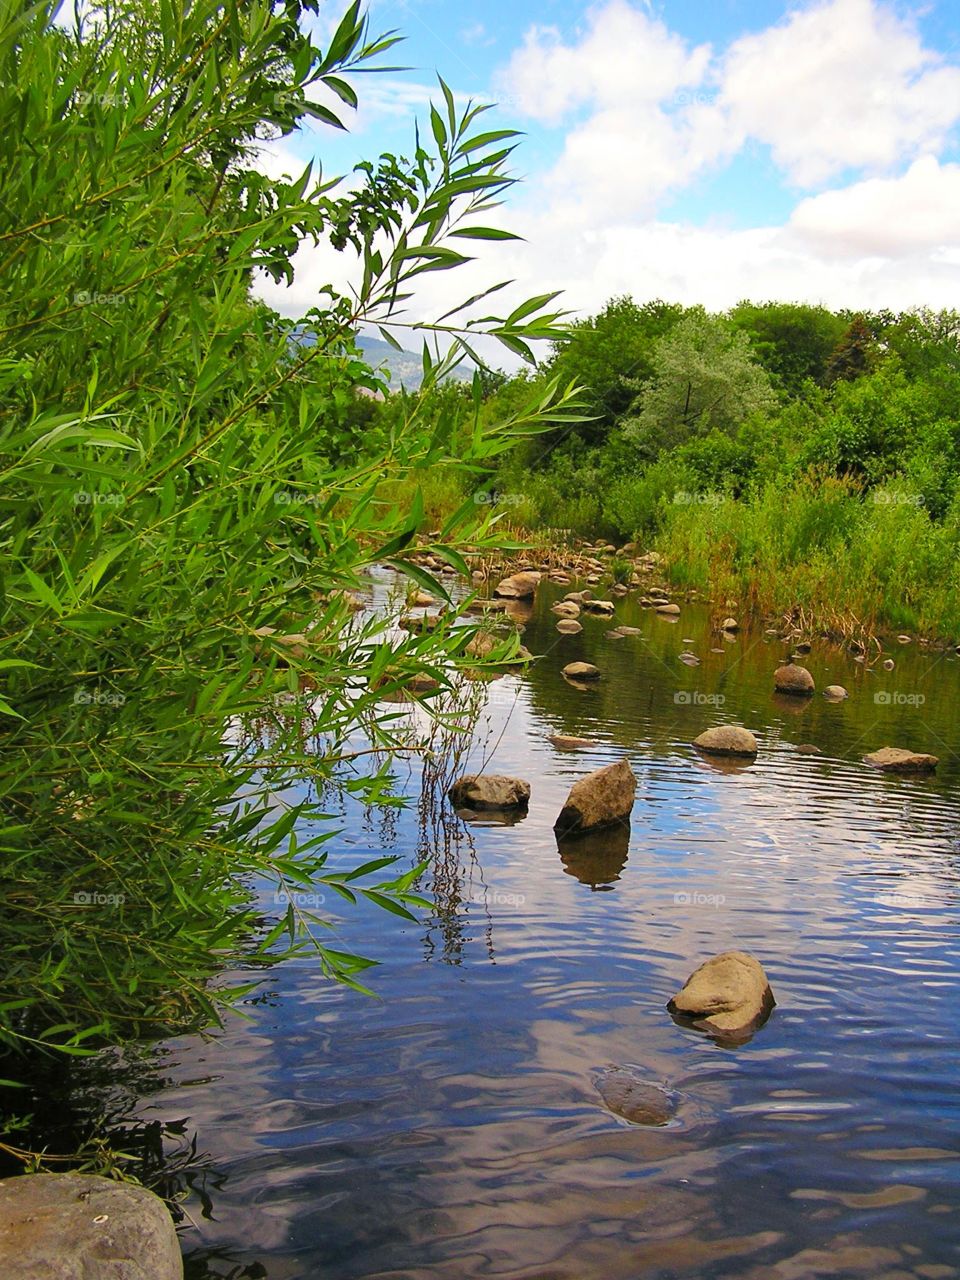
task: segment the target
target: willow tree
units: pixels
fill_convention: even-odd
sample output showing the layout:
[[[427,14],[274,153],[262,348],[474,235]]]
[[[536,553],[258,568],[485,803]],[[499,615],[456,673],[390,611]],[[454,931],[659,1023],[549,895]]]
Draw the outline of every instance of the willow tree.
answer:
[[[481,106],[460,107],[444,84],[423,135],[411,137],[410,158],[381,156],[345,192],[310,164],[293,180],[270,179],[257,167],[256,148],[301,126],[338,128],[356,105],[356,73],[375,67],[397,37],[374,37],[354,3],[323,48],[310,33],[310,0],[123,0],[85,5],[65,20],[50,3],[0,5],[0,148],[4,178],[0,209],[0,620],[2,815],[0,1038],[10,1057],[29,1046],[73,1052],[214,1020],[225,997],[215,974],[241,957],[255,965],[309,945],[327,973],[355,983],[364,962],[321,944],[317,923],[291,906],[268,928],[254,906],[256,883],[366,895],[389,910],[416,911],[415,874],[378,862],[336,875],[325,860],[330,824],[314,804],[281,802],[297,781],[334,778],[361,721],[386,750],[396,746],[378,700],[426,668],[443,684],[471,636],[468,627],[387,643],[374,625],[355,621],[352,598],[370,564],[383,561],[447,594],[405,555],[422,522],[419,502],[402,512],[378,504],[378,485],[451,459],[478,469],[516,441],[572,413],[572,392],[552,386],[507,421],[479,426],[480,382],[472,421],[421,424],[416,399],[386,437],[372,441],[350,425],[357,390],[383,389],[354,344],[360,326],[376,325],[394,341],[404,323],[422,332],[428,390],[486,334],[526,358],[532,341],[561,335],[552,295],[533,299],[506,316],[477,318],[479,298],[433,322],[413,311],[418,276],[464,264],[470,244],[503,237],[482,219],[508,188],[513,132],[484,128]],[[297,248],[322,241],[358,257],[355,293],[325,289],[305,316],[286,321],[251,296],[256,273],[290,280]],[[463,573],[462,546],[495,538],[471,502],[449,520],[432,550]],[[362,796],[382,793],[381,771],[349,781]]]

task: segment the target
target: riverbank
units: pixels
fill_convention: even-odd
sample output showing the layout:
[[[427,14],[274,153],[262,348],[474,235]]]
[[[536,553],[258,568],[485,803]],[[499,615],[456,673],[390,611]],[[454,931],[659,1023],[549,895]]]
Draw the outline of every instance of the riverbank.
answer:
[[[818,638],[848,645],[870,662],[880,660],[886,641],[913,642],[939,652],[956,647],[953,638],[933,627],[926,631],[903,623],[924,616],[906,606],[894,616],[876,599],[870,602],[868,581],[852,582],[846,590],[837,577],[843,566],[817,561],[791,574],[780,574],[770,563],[738,567],[727,542],[713,547],[655,539],[648,549],[635,542],[619,543],[558,535],[546,529],[537,534],[514,523],[506,539],[515,549],[501,554],[467,553],[475,590],[485,596],[502,576],[530,569],[561,585],[585,586],[598,595],[634,596],[646,607],[654,608],[664,596],[675,602],[705,604],[710,610],[715,631],[723,631],[723,621],[732,617],[740,626],[757,626],[790,641],[802,642]],[[413,558],[433,573],[453,576],[454,572],[426,548],[433,536],[427,534]]]

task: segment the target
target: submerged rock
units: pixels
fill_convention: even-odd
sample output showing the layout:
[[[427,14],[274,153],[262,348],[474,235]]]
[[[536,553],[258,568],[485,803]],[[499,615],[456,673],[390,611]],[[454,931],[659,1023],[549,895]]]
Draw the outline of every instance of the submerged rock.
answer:
[[[836,702],[844,700],[848,698],[848,692],[843,686],[835,685],[829,685],[824,690],[824,696],[827,700]]]
[[[142,1187],[97,1176],[77,1173],[53,1174],[41,1173],[0,1180],[0,1276],[38,1280],[183,1280],[182,1253],[172,1219],[163,1201]]]
[[[574,784],[554,825],[554,831],[559,836],[575,835],[628,821],[635,799],[637,780],[627,760],[623,760],[597,770]]]
[[[498,775],[466,775],[454,783],[449,790],[448,795],[454,807],[475,810],[490,809],[494,810],[526,808],[531,794],[530,784],[524,780]]]
[[[753,956],[741,951],[728,951],[712,958],[697,968],[667,1007],[671,1013],[689,1021],[693,1027],[731,1039],[746,1038],[765,1021],[776,1002],[762,966]]]
[[[733,756],[755,757],[758,750],[756,738],[752,732],[742,726],[724,725],[710,728],[696,738],[693,745],[701,751],[711,754]]]
[[[549,735],[548,739],[556,748],[564,750],[569,750],[595,748],[597,745],[594,741],[580,737],[555,734],[557,735]]]
[[[634,1124],[662,1126],[670,1122],[676,1114],[676,1103],[670,1094],[660,1086],[644,1079],[640,1073],[629,1067],[611,1067],[599,1073],[596,1079],[596,1087],[606,1107],[616,1114]]]
[[[793,663],[789,663],[777,669],[774,676],[775,691],[798,696],[808,696],[813,694],[815,690],[815,684],[812,674],[805,668]]]
[[[873,767],[883,771],[910,773],[924,773],[933,772],[939,764],[939,759],[933,755],[917,753],[902,749],[887,747],[864,756],[864,762]]]

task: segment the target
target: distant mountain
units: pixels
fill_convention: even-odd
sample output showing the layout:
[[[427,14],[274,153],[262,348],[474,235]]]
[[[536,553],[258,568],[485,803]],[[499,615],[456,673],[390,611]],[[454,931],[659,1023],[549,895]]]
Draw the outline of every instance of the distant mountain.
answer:
[[[376,371],[387,371],[390,375],[388,380],[391,391],[399,391],[401,386],[412,392],[420,388],[423,374],[421,355],[407,351],[399,351],[381,339],[361,333],[356,341],[366,361]],[[291,341],[308,347],[314,345],[315,337],[311,332],[297,331]],[[452,376],[455,380],[468,381],[473,377],[473,367],[463,366]]]
[[[402,385],[410,391],[418,389],[422,381],[422,360],[420,355],[405,351],[398,351],[385,341],[366,335],[359,335],[358,344],[367,362],[376,370],[386,369],[390,373],[389,384],[392,391],[398,391]]]

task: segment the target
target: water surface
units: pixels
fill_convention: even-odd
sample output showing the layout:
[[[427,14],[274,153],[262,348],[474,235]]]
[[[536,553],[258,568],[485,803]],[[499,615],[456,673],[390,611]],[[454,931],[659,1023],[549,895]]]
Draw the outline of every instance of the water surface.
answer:
[[[642,635],[607,639],[612,623],[585,617],[581,636],[559,637],[548,605],[566,590],[546,585],[528,622],[523,642],[543,659],[530,671],[491,683],[470,766],[526,777],[534,788],[528,817],[513,825],[471,824],[418,807],[419,774],[402,775],[413,804],[403,815],[368,814],[347,802],[336,857],[345,866],[388,850],[411,866],[427,851],[436,911],[421,927],[377,911],[326,901],[342,944],[383,962],[372,978],[376,1001],[328,984],[309,958],[279,968],[239,1022],[210,1043],[187,1038],[169,1045],[166,1089],[142,1103],[142,1115],[183,1115],[213,1158],[212,1213],[184,1235],[189,1277],[263,1276],[275,1280],[649,1280],[656,1278],[948,1277],[960,1275],[960,1098],[958,1094],[960,951],[958,662],[955,656],[895,646],[896,670],[869,669],[820,642],[806,660],[819,685],[846,684],[849,702],[775,699],[771,676],[785,645],[759,633],[719,642],[704,610],[687,607],[676,624],[624,601],[615,621],[641,627]],[[779,1005],[748,1045],[728,1049],[672,1021],[664,1005],[705,957],[736,946],[763,961]],[[588,771],[626,755],[640,781],[629,838],[560,851],[551,828],[570,785]],[[659,1129],[630,1126],[602,1108],[594,1077],[609,1064],[630,1064],[680,1097],[676,1122]],[[688,745],[706,726],[739,721],[756,731],[761,753],[751,766],[711,765]],[[872,772],[860,758],[885,744],[930,751],[942,758],[936,777],[901,779]],[[594,689],[570,687],[559,670],[575,658],[596,662],[604,676]],[[595,739],[594,751],[558,752],[547,739],[556,732]],[[700,656],[697,668],[678,661],[685,650]]]

